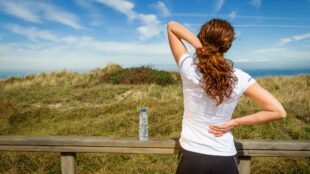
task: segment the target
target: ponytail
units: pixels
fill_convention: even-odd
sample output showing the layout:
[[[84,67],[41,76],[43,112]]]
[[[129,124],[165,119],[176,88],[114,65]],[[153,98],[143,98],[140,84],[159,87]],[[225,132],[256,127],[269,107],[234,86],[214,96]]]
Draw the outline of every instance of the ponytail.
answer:
[[[231,97],[235,85],[238,80],[233,71],[233,62],[230,60],[224,58],[224,54],[231,46],[232,42],[234,39],[234,30],[232,26],[227,21],[220,19],[213,19],[201,26],[200,31],[197,36],[203,46],[204,47],[196,49],[195,60],[197,67],[203,76],[201,80],[201,85],[207,95],[217,103],[216,106],[222,103]]]
[[[200,72],[202,73],[203,77],[201,80],[201,84],[203,88],[207,95],[217,103],[216,106],[224,102],[225,100],[230,98],[233,91],[233,88],[237,80],[238,79],[234,76],[233,69],[233,61],[224,58],[222,53],[215,48],[210,46],[205,46],[205,47],[197,49],[195,59],[196,64]]]

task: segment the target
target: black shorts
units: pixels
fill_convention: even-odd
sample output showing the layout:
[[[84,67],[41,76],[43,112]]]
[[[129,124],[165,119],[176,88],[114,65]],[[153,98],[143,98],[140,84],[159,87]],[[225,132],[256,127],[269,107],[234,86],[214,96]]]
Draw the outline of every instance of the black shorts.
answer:
[[[231,156],[222,156],[208,155],[189,151],[181,148],[177,167],[176,174],[238,174],[237,157],[237,155]]]

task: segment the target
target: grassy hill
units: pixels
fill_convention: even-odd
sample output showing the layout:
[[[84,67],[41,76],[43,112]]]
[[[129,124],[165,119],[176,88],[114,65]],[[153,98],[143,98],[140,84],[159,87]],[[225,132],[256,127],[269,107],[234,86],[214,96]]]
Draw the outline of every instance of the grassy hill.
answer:
[[[77,73],[64,70],[60,72],[33,74],[20,78],[11,77],[5,80],[0,81],[0,135],[28,135],[32,136],[45,135],[70,135],[116,137],[136,137],[138,133],[138,114],[141,107],[147,107],[149,118],[149,131],[150,137],[167,137],[178,138],[180,133],[183,108],[182,86],[178,73],[154,70],[150,67],[128,68],[123,68],[118,65],[110,65],[104,68],[99,68],[84,74]],[[283,105],[287,111],[288,115],[286,119],[261,125],[239,127],[232,130],[236,139],[292,139],[297,140],[310,139],[310,75],[267,77],[256,79],[259,83],[273,94]],[[161,155],[123,154],[81,153],[77,155],[78,165],[78,173],[174,173],[177,165],[177,156],[171,155]],[[60,173],[60,158],[58,153],[44,153],[0,152],[0,173]],[[310,158],[273,158],[261,157],[252,159],[252,173],[310,173]],[[246,97],[242,96],[233,117],[241,117],[259,111],[260,107]]]

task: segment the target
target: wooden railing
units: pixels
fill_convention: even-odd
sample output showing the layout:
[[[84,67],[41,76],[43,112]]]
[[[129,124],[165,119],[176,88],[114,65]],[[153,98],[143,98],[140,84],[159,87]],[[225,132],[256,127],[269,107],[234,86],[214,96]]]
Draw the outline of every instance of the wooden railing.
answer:
[[[180,146],[177,139],[161,138],[152,138],[148,141],[144,142],[138,141],[138,138],[117,138],[95,137],[73,136],[43,136],[39,137],[19,136],[0,136],[0,151],[12,151],[35,152],[57,152],[61,153],[61,166],[62,174],[72,174],[76,173],[76,153],[88,152],[95,153],[101,152],[104,153],[136,153],[143,154],[141,153],[168,154],[178,154]],[[235,143],[238,154],[239,162],[239,166],[238,166],[240,174],[250,174],[250,169],[251,157],[259,156],[286,157],[310,157],[310,141],[280,140],[236,140]]]

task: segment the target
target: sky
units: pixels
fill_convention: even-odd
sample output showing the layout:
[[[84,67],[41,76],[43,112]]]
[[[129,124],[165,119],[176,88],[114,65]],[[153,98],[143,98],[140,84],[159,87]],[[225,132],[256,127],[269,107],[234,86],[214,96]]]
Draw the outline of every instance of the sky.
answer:
[[[232,46],[224,56],[234,62],[234,66],[246,69],[285,69],[310,68],[310,0],[198,0],[56,0],[0,0],[0,70],[56,70],[63,69],[76,70],[80,69],[89,70],[103,67],[111,63],[119,64],[125,67],[130,66],[151,65],[176,66],[168,44],[166,26],[169,21],[175,21],[186,27],[196,35],[203,24],[213,18],[225,19],[231,23],[235,31],[235,39]],[[192,56],[195,51],[190,45],[186,44]]]

